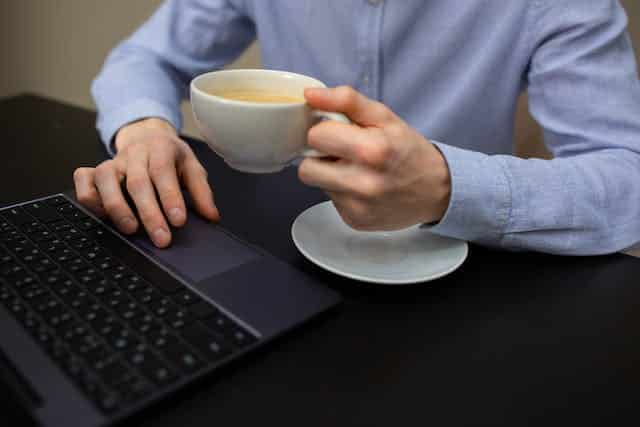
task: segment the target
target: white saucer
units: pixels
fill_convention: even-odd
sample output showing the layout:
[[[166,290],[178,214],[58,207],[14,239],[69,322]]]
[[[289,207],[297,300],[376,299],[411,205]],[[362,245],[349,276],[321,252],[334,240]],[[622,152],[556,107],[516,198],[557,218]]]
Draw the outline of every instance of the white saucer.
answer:
[[[342,221],[332,202],[324,202],[308,209],[299,215],[294,222],[292,228],[293,241],[300,252],[313,263],[334,273],[350,278],[367,282],[382,284],[409,284],[430,281],[446,275],[457,269],[466,259],[468,252],[468,246],[466,242],[434,235],[417,226],[402,230],[390,232],[362,232],[353,230]]]

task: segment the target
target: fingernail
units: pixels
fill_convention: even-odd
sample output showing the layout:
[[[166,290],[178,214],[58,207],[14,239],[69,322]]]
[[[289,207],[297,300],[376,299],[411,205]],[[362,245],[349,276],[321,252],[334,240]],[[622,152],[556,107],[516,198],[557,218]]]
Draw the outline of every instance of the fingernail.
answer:
[[[169,217],[172,223],[178,223],[183,221],[184,219],[184,212],[182,209],[178,208],[174,208],[169,211]]]
[[[157,228],[153,233],[153,238],[156,244],[160,246],[165,246],[168,242],[170,237],[168,232],[161,228]]]
[[[119,220],[121,227],[127,230],[132,230],[135,226],[135,222],[133,218],[131,217],[124,217]]]

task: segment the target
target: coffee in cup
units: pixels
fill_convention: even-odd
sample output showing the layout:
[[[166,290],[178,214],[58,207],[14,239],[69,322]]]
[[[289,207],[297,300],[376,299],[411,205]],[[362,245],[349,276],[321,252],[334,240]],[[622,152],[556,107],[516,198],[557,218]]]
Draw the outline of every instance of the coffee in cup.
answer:
[[[220,90],[222,91],[209,93],[212,95],[231,100],[240,101],[262,103],[304,103],[305,99],[277,93],[265,91],[245,90]]]

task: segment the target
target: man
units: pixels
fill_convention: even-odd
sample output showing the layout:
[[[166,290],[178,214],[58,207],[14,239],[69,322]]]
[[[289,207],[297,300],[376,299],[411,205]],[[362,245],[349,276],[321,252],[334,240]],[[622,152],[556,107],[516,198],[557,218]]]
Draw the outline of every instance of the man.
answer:
[[[124,234],[143,226],[159,248],[170,244],[170,227],[183,226],[187,217],[179,186],[180,180],[192,195],[199,214],[215,222],[219,217],[204,169],[175,131],[180,128],[179,106],[191,77],[231,63],[258,34],[265,67],[311,75],[337,88],[305,92],[308,103],[315,108],[345,113],[354,123],[349,125],[326,121],[309,130],[309,145],[340,160],[305,159],[298,168],[301,181],[327,191],[343,219],[354,228],[364,230],[391,230],[428,222],[431,232],[504,248],[537,250],[561,254],[592,254],[614,252],[640,242],[640,87],[623,9],[617,0],[326,0],[169,0],[134,34],[112,52],[92,88],[99,110],[99,131],[115,157],[95,168],[81,168],[74,173],[78,198],[99,214],[107,214]],[[516,98],[526,88],[532,113],[544,129],[545,141],[555,160],[525,160],[511,156]],[[119,189],[123,178],[141,216],[139,224]]]

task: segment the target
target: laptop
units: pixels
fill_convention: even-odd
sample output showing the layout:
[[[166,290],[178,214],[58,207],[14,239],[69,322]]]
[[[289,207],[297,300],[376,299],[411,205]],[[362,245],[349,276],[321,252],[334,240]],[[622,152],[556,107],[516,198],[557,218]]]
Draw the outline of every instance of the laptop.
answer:
[[[339,303],[339,295],[307,275],[233,235],[228,230],[192,215],[184,228],[175,231],[172,246],[162,250],[155,248],[144,236],[124,237],[85,209],[70,195],[62,193],[0,209],[0,391],[19,404],[19,409],[38,424],[45,426],[107,426],[123,420],[172,395],[197,380],[212,374],[227,364]]]

